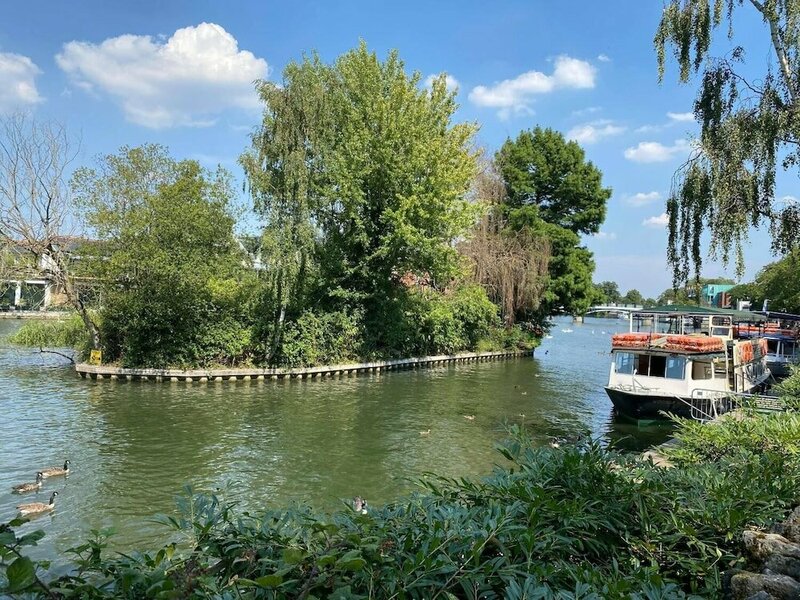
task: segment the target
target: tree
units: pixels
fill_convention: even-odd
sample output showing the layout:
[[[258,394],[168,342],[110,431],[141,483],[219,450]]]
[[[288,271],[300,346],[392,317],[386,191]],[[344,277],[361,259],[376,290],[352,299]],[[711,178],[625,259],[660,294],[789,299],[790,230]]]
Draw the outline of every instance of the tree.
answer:
[[[77,229],[74,206],[66,180],[69,168],[77,153],[64,127],[56,123],[38,122],[21,114],[0,119],[0,245],[22,249],[31,257],[33,263],[46,272],[57,286],[63,290],[69,302],[81,317],[93,349],[100,349],[100,332],[92,316],[77,292],[71,272],[69,244]]]
[[[365,308],[367,319],[376,319],[404,273],[411,273],[430,279],[435,287],[443,287],[459,272],[460,263],[453,243],[475,223],[479,205],[468,202],[467,193],[476,168],[472,143],[476,128],[472,123],[454,124],[455,94],[447,90],[444,77],[435,80],[430,90],[421,88],[419,72],[409,75],[395,51],[382,61],[363,44],[341,56],[333,65],[324,65],[316,55],[286,67],[281,85],[263,81],[259,86],[265,109],[261,130],[254,136],[252,147],[242,158],[250,189],[275,241],[271,252],[265,252],[265,261],[288,274],[286,283],[297,282],[313,257],[319,303]]]
[[[763,309],[764,301],[768,300],[768,310],[780,311],[800,314],[800,268],[800,250],[795,250],[776,262],[766,265],[756,276],[753,282],[735,287],[730,290],[732,301],[743,300],[749,300],[754,309]]]
[[[118,154],[99,158],[97,167],[78,170],[72,183],[77,197],[86,210],[86,218],[100,243],[95,246],[96,254],[88,257],[103,285],[104,299],[102,327],[106,358],[128,365],[153,367],[233,364],[247,359],[251,349],[248,310],[253,295],[247,272],[242,267],[242,254],[233,236],[234,219],[230,207],[232,193],[229,174],[221,170],[212,174],[202,169],[195,161],[174,161],[164,147],[150,145],[139,148],[122,148]]]
[[[635,289],[631,289],[621,298],[621,302],[625,304],[643,305],[644,301],[644,297],[642,295],[639,291]]]
[[[504,207],[511,229],[518,232],[527,231],[530,235],[547,238],[550,244],[549,281],[543,306],[549,312],[569,312],[580,315],[590,307],[595,294],[591,279],[594,268],[591,251],[580,245],[579,233],[596,233],[605,216],[606,204],[612,190],[601,186],[601,173],[592,163],[586,161],[583,151],[576,142],[567,142],[561,134],[552,130],[536,128],[532,131],[524,131],[514,140],[507,140],[495,158],[506,187]]]
[[[617,283],[610,281],[604,281],[596,285],[598,290],[602,295],[605,302],[612,303],[616,303],[620,302],[621,296]]]
[[[784,255],[797,247],[800,237],[800,205],[795,201],[783,203],[775,198],[775,184],[778,166],[786,170],[796,170],[800,156],[800,111],[800,4],[784,0],[714,0],[683,0],[668,0],[654,40],[658,58],[659,78],[663,80],[667,49],[672,48],[680,70],[680,82],[687,83],[692,74],[703,71],[694,111],[702,129],[690,158],[677,174],[667,205],[669,220],[669,240],[668,257],[673,268],[676,285],[686,282],[693,266],[697,279],[702,265],[701,239],[705,231],[710,232],[710,253],[728,263],[732,252],[736,256],[737,274],[743,272],[743,247],[749,228],[767,224],[771,232],[773,252]],[[727,58],[713,58],[709,53],[714,34],[727,21],[728,39],[733,39],[733,20],[735,15],[758,17],[766,24],[777,62],[776,71],[769,66],[758,76],[745,76],[743,47],[736,46]]]
[[[515,140],[508,139],[499,150],[496,159],[507,187],[508,205],[515,208],[532,205],[538,207],[541,218],[545,221],[577,233],[591,234],[598,232],[606,213],[606,204],[611,195],[611,189],[602,187],[602,173],[590,162],[586,161],[584,151],[577,142],[565,140],[562,134],[551,129],[537,127],[530,131],[522,131]]]
[[[483,218],[469,240],[461,246],[461,252],[471,260],[474,280],[485,288],[489,297],[499,308],[506,327],[512,326],[518,318],[531,318],[540,308],[548,282],[548,266],[550,257],[549,242],[546,237],[534,235],[531,231],[514,231],[508,228],[500,211],[492,211]]]

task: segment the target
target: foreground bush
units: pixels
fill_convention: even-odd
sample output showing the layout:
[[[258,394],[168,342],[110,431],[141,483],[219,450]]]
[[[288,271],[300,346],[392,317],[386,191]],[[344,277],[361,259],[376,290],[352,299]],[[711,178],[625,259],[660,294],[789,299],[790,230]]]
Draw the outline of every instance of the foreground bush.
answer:
[[[17,540],[12,527],[0,532],[6,580],[0,583],[7,592],[29,592],[36,597],[48,597],[87,598],[494,598],[648,598],[719,597],[721,572],[743,563],[739,539],[745,526],[765,526],[781,518],[800,501],[800,461],[793,455],[742,436],[742,453],[719,455],[714,462],[679,461],[680,468],[666,470],[588,443],[565,449],[536,448],[518,429],[500,451],[510,464],[482,482],[432,478],[422,483],[425,492],[364,514],[348,510],[321,517],[305,507],[262,514],[239,514],[219,497],[188,492],[179,502],[179,517],[162,517],[164,523],[185,534],[186,543],[169,545],[156,552],[126,556],[105,556],[103,536],[75,550],[75,573],[48,583],[36,581],[36,564],[21,556],[25,544],[37,542],[39,533]],[[792,443],[798,442],[798,429],[793,426]]]

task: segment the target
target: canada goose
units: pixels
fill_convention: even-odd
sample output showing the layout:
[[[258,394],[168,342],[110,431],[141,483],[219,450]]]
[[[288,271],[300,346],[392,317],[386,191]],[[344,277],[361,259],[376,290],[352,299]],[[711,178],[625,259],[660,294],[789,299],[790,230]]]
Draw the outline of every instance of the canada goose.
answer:
[[[61,476],[65,476],[69,475],[70,471],[69,464],[70,466],[70,460],[65,460],[63,468],[59,467],[50,467],[40,470],[44,478]]]
[[[356,496],[353,500],[353,507],[355,512],[359,513],[363,515],[367,514],[368,508],[367,501],[360,496]]]
[[[426,436],[430,434],[431,433],[431,429],[426,429],[428,430],[420,431],[419,430],[419,435],[424,436]]]
[[[55,490],[51,495],[49,503],[45,504],[40,502],[28,503],[19,505],[16,507],[20,516],[34,515],[53,511],[55,507],[55,497],[59,494]]]
[[[35,482],[25,483],[18,485],[12,487],[12,492],[19,494],[37,491],[42,487],[43,478],[43,474],[41,471],[37,473]]]
[[[466,420],[470,421],[474,421],[475,419],[475,415],[463,415]]]

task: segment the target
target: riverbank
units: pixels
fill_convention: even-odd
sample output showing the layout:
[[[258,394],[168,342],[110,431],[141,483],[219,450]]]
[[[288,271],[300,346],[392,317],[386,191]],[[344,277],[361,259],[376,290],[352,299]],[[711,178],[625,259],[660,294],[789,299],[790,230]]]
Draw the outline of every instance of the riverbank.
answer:
[[[17,310],[13,311],[0,311],[0,320],[63,320],[71,317],[76,313],[69,311],[32,311]]]
[[[220,382],[305,379],[371,374],[389,371],[488,361],[533,355],[533,351],[474,352],[358,363],[287,369],[273,368],[262,369],[254,368],[230,369],[192,369],[194,370],[129,368],[82,363],[76,364],[75,371],[83,378],[99,380],[107,379],[112,380],[170,382]]]

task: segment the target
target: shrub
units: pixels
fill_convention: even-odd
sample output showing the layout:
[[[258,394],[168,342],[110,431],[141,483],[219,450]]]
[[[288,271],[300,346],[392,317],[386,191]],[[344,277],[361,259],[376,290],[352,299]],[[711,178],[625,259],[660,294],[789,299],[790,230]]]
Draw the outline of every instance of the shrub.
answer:
[[[356,311],[349,314],[343,311],[331,312],[318,314],[307,310],[295,321],[287,325],[283,335],[280,360],[282,364],[292,367],[325,364],[337,364],[353,360],[358,358],[362,334],[361,313]]]

